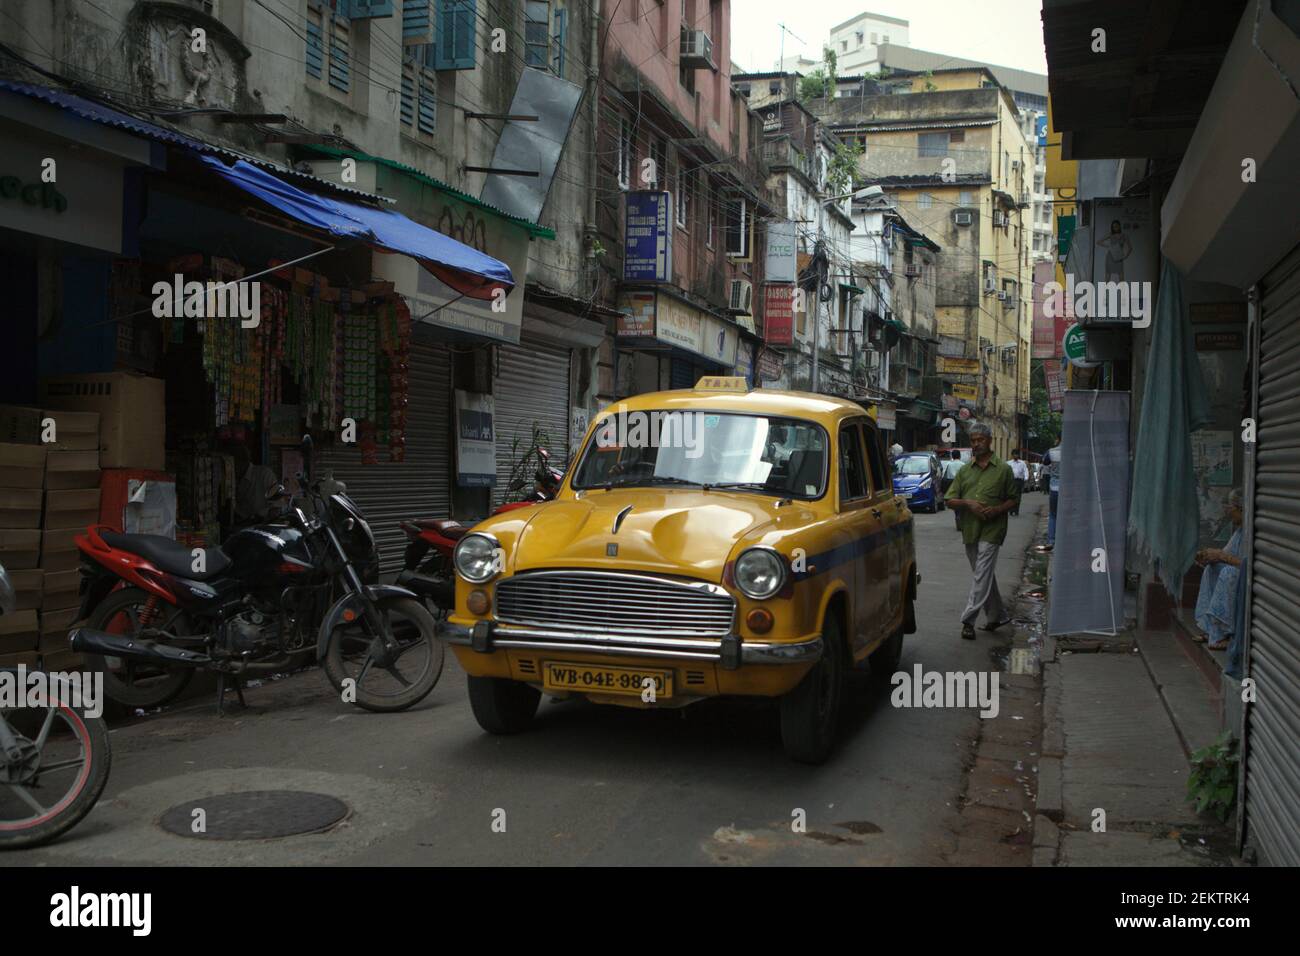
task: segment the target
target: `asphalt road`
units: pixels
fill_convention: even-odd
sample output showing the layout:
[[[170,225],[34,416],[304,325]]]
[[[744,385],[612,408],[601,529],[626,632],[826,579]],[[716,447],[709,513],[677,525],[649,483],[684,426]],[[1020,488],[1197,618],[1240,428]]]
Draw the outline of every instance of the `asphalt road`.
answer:
[[[4,855],[4,864],[397,864],[516,865],[547,864],[943,864],[955,850],[959,797],[978,728],[976,710],[893,708],[886,687],[855,679],[838,748],[826,765],[815,769],[789,762],[781,750],[776,707],[742,701],[710,701],[677,711],[647,712],[545,700],[533,731],[501,739],[481,733],[470,712],[462,673],[449,653],[441,683],[424,703],[403,715],[369,714],[339,702],[322,673],[314,669],[246,691],[250,709],[221,719],[205,697],[113,730],[113,773],[101,802],[77,828],[53,846]],[[916,515],[916,544],[923,578],[918,600],[918,632],[906,640],[901,669],[976,671],[995,669],[992,650],[1004,640],[981,632],[975,642],[959,640],[959,617],[970,574],[950,513]],[[258,842],[197,840],[165,833],[156,822],[173,805],[235,790],[302,789],[339,797],[352,809],[346,822],[326,832]],[[1012,525],[997,572],[1004,597],[1015,595],[1025,548],[1047,496],[1031,493]],[[802,815],[804,833],[791,825]]]

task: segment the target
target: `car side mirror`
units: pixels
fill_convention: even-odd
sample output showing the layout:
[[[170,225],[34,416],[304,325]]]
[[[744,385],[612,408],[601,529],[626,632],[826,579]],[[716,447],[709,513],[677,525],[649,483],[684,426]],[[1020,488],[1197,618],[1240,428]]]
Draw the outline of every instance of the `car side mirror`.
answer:
[[[524,480],[516,478],[510,481],[507,489],[512,492],[516,492],[520,490],[524,487]]]

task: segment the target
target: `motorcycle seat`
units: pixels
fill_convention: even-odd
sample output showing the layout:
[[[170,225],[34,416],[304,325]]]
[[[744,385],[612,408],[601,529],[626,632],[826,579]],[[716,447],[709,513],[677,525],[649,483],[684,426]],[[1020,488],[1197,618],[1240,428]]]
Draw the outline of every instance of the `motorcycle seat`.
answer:
[[[448,539],[456,540],[462,537],[469,529],[458,521],[445,519],[416,519],[413,523],[419,528],[431,530]]]
[[[165,572],[193,580],[206,580],[222,573],[232,565],[231,559],[219,548],[203,549],[204,559],[204,572],[194,571],[194,557],[192,549],[165,536],[148,534],[131,534],[103,531],[99,536],[111,547],[138,555]]]

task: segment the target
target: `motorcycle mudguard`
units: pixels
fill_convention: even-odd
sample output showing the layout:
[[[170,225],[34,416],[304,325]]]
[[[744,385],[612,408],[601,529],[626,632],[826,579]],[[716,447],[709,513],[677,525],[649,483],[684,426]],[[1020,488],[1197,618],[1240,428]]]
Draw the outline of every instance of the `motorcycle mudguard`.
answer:
[[[362,596],[356,593],[348,593],[343,596],[328,610],[319,629],[317,647],[317,660],[323,660],[327,651],[329,637],[335,628],[344,622],[344,616],[349,610],[358,616],[363,612]],[[418,595],[406,588],[389,585],[373,585],[365,588],[366,594],[372,602],[390,598],[408,598],[419,601]]]

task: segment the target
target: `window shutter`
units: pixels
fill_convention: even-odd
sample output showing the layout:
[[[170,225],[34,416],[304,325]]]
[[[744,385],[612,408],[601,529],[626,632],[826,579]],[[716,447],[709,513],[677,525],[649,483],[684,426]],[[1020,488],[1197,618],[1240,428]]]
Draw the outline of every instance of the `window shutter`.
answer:
[[[436,78],[429,72],[421,70],[419,81],[418,104],[418,129],[422,132],[431,134],[435,132],[436,116]]]
[[[558,76],[563,77],[565,64],[567,31],[567,9],[561,8],[556,10],[554,15],[555,23],[554,48],[552,60],[552,70]]]
[[[439,70],[474,69],[475,63],[476,0],[438,0],[435,28],[436,59],[435,68]]]
[[[364,19],[390,17],[393,13],[393,6],[394,0],[338,0],[338,14],[354,19]]]
[[[306,73],[315,78],[320,78],[322,74],[323,58],[323,49],[320,24],[309,21],[306,25],[306,50],[305,57]]]
[[[347,92],[350,88],[349,44],[348,21],[340,17],[335,17],[331,23],[330,36],[329,85],[343,92]]]
[[[415,72],[417,68],[410,62],[403,64],[401,84],[400,109],[400,120],[403,125],[410,126],[414,125],[415,97]]]
[[[403,44],[422,44],[431,42],[432,36],[430,10],[430,0],[403,0],[402,11],[402,28]]]

